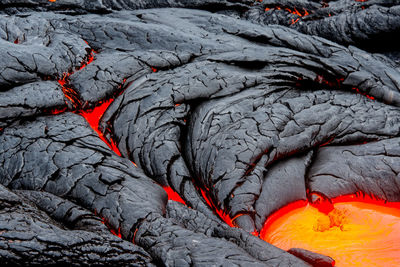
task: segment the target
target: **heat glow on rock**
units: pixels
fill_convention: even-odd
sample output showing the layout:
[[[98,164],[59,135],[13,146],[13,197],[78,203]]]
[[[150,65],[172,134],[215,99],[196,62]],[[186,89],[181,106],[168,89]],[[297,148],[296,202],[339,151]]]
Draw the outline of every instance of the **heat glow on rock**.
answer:
[[[165,186],[167,187],[163,187],[166,192],[168,196],[168,200],[176,201],[181,203],[185,205],[186,205],[186,204],[182,198],[180,197],[178,193],[174,191],[171,187]]]
[[[114,142],[115,141],[108,142],[100,131],[98,127],[99,123],[99,121],[108,107],[113,101],[115,99],[109,99],[99,103],[99,105],[94,108],[90,110],[80,111],[80,114],[87,120],[90,125],[96,132],[98,134],[102,141],[106,143],[110,148],[112,150],[118,155],[121,156],[121,154],[118,148]]]
[[[263,228],[260,237],[264,240],[282,249],[287,250],[291,248],[301,248],[327,255],[335,259],[337,266],[400,266],[400,203],[386,203],[367,197],[359,197],[355,195],[333,198],[333,209],[326,213],[320,211],[305,201],[299,201],[288,206],[272,215]]]

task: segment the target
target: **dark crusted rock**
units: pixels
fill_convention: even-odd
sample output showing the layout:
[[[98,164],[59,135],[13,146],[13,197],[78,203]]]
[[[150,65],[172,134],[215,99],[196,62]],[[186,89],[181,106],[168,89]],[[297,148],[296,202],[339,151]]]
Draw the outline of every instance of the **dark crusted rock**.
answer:
[[[34,24],[29,16],[18,17],[1,15],[0,24],[0,35],[1,39],[0,48],[0,56],[2,60],[0,64],[0,84],[2,87],[1,92],[5,88],[26,83],[37,81],[44,78],[53,77],[61,77],[75,66],[79,65],[87,53],[86,49],[89,47],[80,36],[64,30],[58,29],[48,20],[39,15],[35,16]]]
[[[81,101],[85,102],[85,107],[92,106],[102,99],[107,98],[114,97],[122,91],[117,89],[133,81],[135,82],[147,74],[152,73],[154,69],[165,69],[174,67],[185,63],[189,57],[184,55],[180,58],[176,53],[160,50],[161,51],[144,52],[116,53],[107,51],[99,54],[95,54],[95,58],[94,62],[83,69],[71,75],[69,79],[71,85],[80,97]]]
[[[147,177],[129,161],[117,156],[100,140],[82,117],[71,113],[66,113],[57,116],[39,117],[33,122],[26,122],[7,127],[0,136],[1,151],[0,162],[3,167],[0,171],[0,183],[12,189],[45,191],[73,201],[103,217],[115,229],[120,229],[122,236],[128,237],[134,229],[134,225],[150,212],[163,213],[166,197],[164,191]]]
[[[264,178],[264,180],[259,197],[256,201],[254,207],[256,212],[255,217],[255,223],[257,231],[261,231],[267,218],[274,212],[292,202],[299,200],[307,200],[306,192],[305,177],[308,167],[312,161],[313,152],[312,151],[307,154],[291,158],[284,161],[278,161],[272,165]]]
[[[182,207],[186,216],[182,218],[182,211],[178,211],[175,215],[179,213],[179,217],[167,219],[158,215],[150,214],[140,225],[135,237],[135,242],[143,247],[156,259],[168,266],[188,266],[192,265],[207,266],[213,265],[224,266],[240,265],[253,266],[278,266],[282,264],[286,266],[309,266],[308,264],[293,256],[286,252],[272,246],[242,230],[227,228],[219,225],[212,228],[217,223],[209,221],[207,226],[211,228],[204,233],[205,228],[201,229],[193,227],[195,223],[208,221],[201,213],[193,214],[187,207]],[[181,225],[176,224],[177,220],[181,222]]]
[[[370,0],[366,1],[346,0],[327,1],[321,0],[316,1],[298,0],[294,1],[270,0],[263,0],[262,2],[252,7],[247,11],[241,14],[241,16],[251,21],[261,24],[267,25],[278,24],[294,28],[304,33],[323,37],[341,44],[350,45],[356,45],[365,49],[372,51],[386,52],[392,50],[399,51],[395,44],[395,39],[400,29],[399,18],[400,3],[396,0]],[[382,46],[382,41],[387,44]]]
[[[152,265],[235,265],[308,266],[300,258],[312,264],[325,256],[298,249],[286,253],[250,234],[261,229],[271,213],[296,200],[313,200],[312,193],[329,198],[360,192],[388,201],[400,201],[399,170],[400,54],[394,38],[399,34],[399,1],[370,0],[365,2],[349,0],[321,1],[289,0],[179,0],[101,1],[75,0],[39,1],[1,1],[0,10],[0,167],[0,243],[1,263],[25,265],[53,265],[62,263],[76,265]],[[116,156],[79,114],[85,114],[110,98],[114,100],[100,120],[100,130],[109,142],[117,145],[123,157]],[[183,198],[188,207],[169,202],[161,186],[169,186]],[[227,226],[216,213],[229,215],[237,229]],[[125,241],[112,235],[110,231],[122,237]]]
[[[211,219],[199,212],[188,208],[179,203],[175,202],[169,201],[167,207],[167,217],[176,224],[195,232],[204,234],[208,237],[221,238],[232,242],[244,250],[253,257],[269,266],[273,266],[283,264],[286,266],[302,266],[306,264],[293,257],[284,251],[273,246],[265,242],[240,228],[232,228],[217,221]]]
[[[47,113],[48,114],[55,113],[59,111],[67,110],[66,99],[59,84],[54,81],[45,81],[43,82],[35,82],[18,86],[4,92],[0,92],[0,127],[4,127],[9,124],[18,119],[31,117]]]
[[[322,194],[330,198],[353,193],[356,191],[360,191],[371,196],[392,202],[400,202],[400,176],[399,178],[400,167],[398,159],[400,155],[399,147],[400,143],[400,138],[392,138],[392,139],[351,146],[336,146],[321,148],[318,152],[308,174],[307,178],[311,192]],[[340,168],[334,167],[339,165]]]
[[[230,40],[236,44],[235,52],[225,45],[223,53],[219,44],[204,40],[198,41],[203,48],[203,53],[207,54],[207,46],[215,52],[208,57],[196,56],[194,62],[177,68],[148,75],[128,86],[124,94],[113,103],[103,119],[103,130],[111,132],[118,142],[122,154],[133,160],[151,177],[163,185],[168,184],[185,197],[184,185],[190,185],[192,173],[201,179],[201,183],[211,190],[211,197],[219,207],[234,217],[243,214],[236,221],[251,232],[254,228],[254,204],[259,195],[266,166],[293,153],[305,152],[334,138],[337,143],[353,142],[359,139],[374,139],[398,134],[397,121],[397,109],[353,93],[357,91],[395,106],[400,104],[398,89],[398,71],[391,65],[355,48],[345,48],[322,39],[303,35],[280,27],[258,28],[246,22],[228,23],[234,19],[221,20],[209,13],[210,20],[197,19],[209,25],[208,36],[218,33],[218,38],[228,45]],[[188,38],[182,35],[179,40],[174,39],[173,43],[182,44],[181,50],[196,53],[196,46],[186,47],[186,43],[195,38],[193,30]],[[141,17],[142,22],[152,18],[151,23],[158,19],[150,13]],[[234,131],[238,132],[230,140],[224,148],[222,144]],[[385,125],[377,126],[379,121],[383,122],[388,116],[393,119]],[[168,11],[159,10],[159,17],[168,16]],[[186,144],[182,143],[182,134],[188,132]],[[248,40],[258,40],[264,43],[249,44]],[[199,201],[188,201],[188,205],[198,205]],[[274,114],[274,118],[270,119],[262,114]],[[366,111],[373,120],[364,119]],[[173,24],[180,28],[179,20]],[[281,204],[286,203],[294,199],[288,199]],[[282,54],[292,56],[282,58]],[[302,39],[302,44],[296,41]],[[237,144],[239,138],[243,141]],[[181,14],[176,10],[175,15]],[[385,110],[378,108],[385,106]]]
[[[141,248],[129,242],[112,235],[104,225],[97,219],[87,217],[92,213],[85,211],[80,207],[56,198],[56,203],[48,203],[54,207],[53,213],[57,214],[51,218],[44,212],[40,210],[33,204],[28,202],[24,199],[0,185],[0,263],[4,266],[46,266],[53,265],[86,266],[90,265],[103,266],[135,266],[142,265],[152,266],[150,256]],[[66,226],[64,218],[76,215],[81,214],[74,219],[75,227]],[[24,195],[32,195],[32,192],[24,192]],[[46,199],[38,200],[43,205]],[[43,198],[52,198],[49,194]],[[70,209],[65,209],[66,205]]]
[[[288,252],[304,260],[309,263],[314,267],[331,267],[335,266],[335,260],[330,257],[315,253],[304,249],[296,248],[291,248]]]

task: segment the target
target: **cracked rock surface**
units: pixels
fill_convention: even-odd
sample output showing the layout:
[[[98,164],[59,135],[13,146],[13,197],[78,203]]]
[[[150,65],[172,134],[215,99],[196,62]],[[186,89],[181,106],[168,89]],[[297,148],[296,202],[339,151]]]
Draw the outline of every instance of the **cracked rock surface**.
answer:
[[[330,265],[331,257],[298,248],[284,251],[265,242],[252,234],[260,232],[269,216],[275,211],[297,200],[312,200],[313,193],[329,198],[362,192],[390,202],[400,202],[400,50],[395,39],[400,32],[400,2],[395,0],[272,1],[234,0],[105,0],[101,1],[79,0],[19,0],[0,2],[0,206],[0,264],[7,266],[55,265],[212,266],[318,266]],[[97,114],[98,126],[89,124],[85,116],[104,103],[109,103],[104,113]],[[173,188],[187,205],[169,200],[163,188]],[[107,144],[115,144],[114,152]]]

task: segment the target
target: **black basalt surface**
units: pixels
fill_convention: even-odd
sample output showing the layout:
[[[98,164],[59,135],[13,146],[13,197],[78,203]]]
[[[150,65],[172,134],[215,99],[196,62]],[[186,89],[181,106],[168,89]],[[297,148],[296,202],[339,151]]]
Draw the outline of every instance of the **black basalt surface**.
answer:
[[[256,235],[273,212],[297,200],[310,200],[313,193],[329,198],[361,192],[389,202],[400,202],[400,52],[397,38],[400,32],[400,1],[392,0],[355,1],[351,0],[322,1],[316,0],[277,1],[229,0],[58,0],[54,1],[4,0],[0,5],[0,266],[106,266],[329,266],[331,258],[300,248],[284,251],[265,242]],[[110,99],[114,100],[99,120],[99,130],[110,143],[115,143],[122,156],[112,151],[81,114]],[[169,201],[163,187],[170,187],[179,194],[186,204]],[[221,212],[232,218],[233,228],[219,217]]]

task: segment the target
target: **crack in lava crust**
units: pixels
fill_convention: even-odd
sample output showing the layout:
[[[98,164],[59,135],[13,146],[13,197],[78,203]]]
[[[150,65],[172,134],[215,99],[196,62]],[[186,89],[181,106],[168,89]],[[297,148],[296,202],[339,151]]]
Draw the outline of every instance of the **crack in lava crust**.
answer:
[[[107,140],[99,129],[99,121],[108,107],[114,100],[113,98],[101,102],[100,100],[99,104],[101,105],[95,107],[91,110],[83,110],[79,111],[79,114],[83,116],[87,121],[90,125],[96,132],[102,141],[107,144],[110,148],[112,150],[119,156],[121,156],[121,154],[117,146],[114,141],[110,137],[110,141]]]
[[[262,239],[285,250],[296,247],[305,249],[333,257],[338,266],[400,266],[400,248],[397,243],[400,235],[400,202],[388,203],[367,196],[363,197],[359,194],[338,197],[332,200],[332,204],[326,202],[319,204],[326,207],[319,207],[304,201],[295,202],[271,215],[261,232]]]

